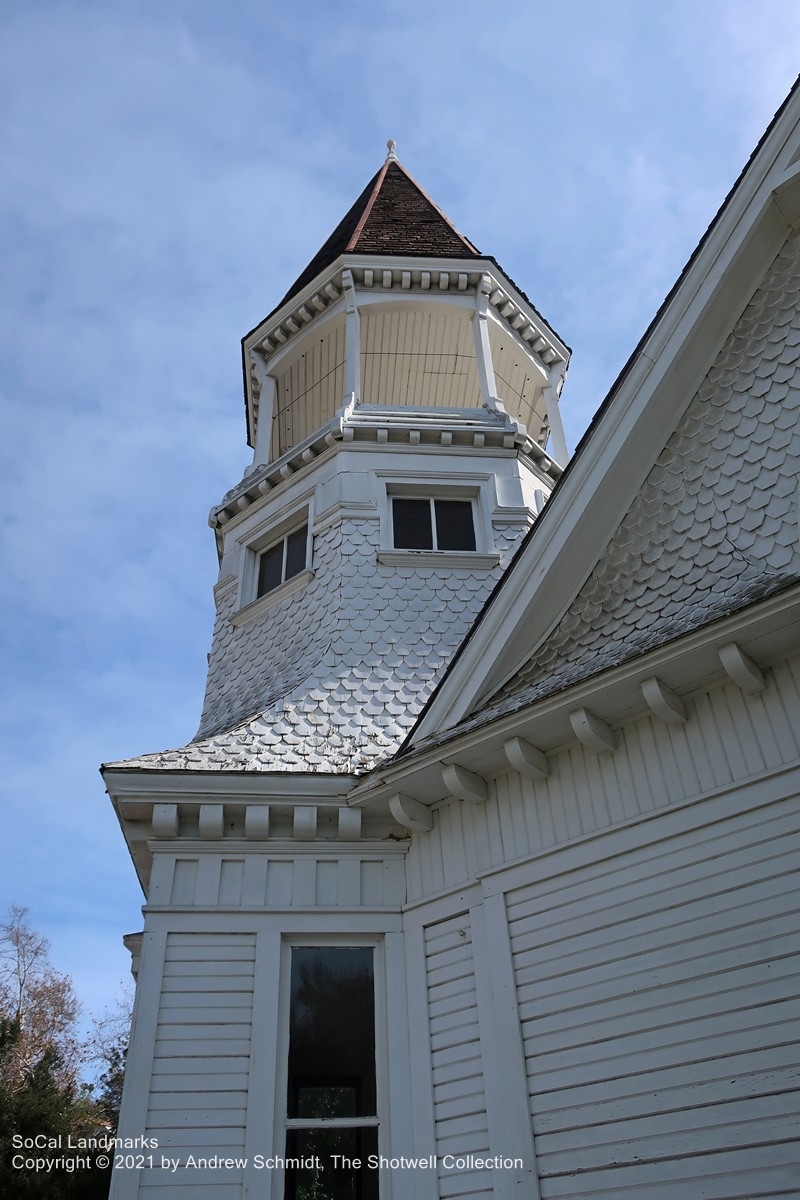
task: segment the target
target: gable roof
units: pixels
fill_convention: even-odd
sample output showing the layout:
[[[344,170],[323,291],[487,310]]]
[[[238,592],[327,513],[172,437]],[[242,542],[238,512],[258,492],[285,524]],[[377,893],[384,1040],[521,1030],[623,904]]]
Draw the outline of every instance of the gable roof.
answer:
[[[549,502],[413,729],[404,750],[461,723],[472,713],[475,720],[489,719],[505,687],[520,694],[536,680],[539,689],[558,689],[553,660],[523,676],[566,617],[629,509],[760,281],[790,233],[800,211],[800,90],[797,83],[765,134],[740,177],[605,400]],[[587,648],[587,672],[594,675],[607,665]],[[710,612],[694,614],[697,621],[714,619]],[[579,621],[570,636],[580,637]]]
[[[455,227],[397,160],[390,155],[327,240],[298,277],[273,311],[277,311],[343,253],[357,253],[458,258],[480,258],[480,253]]]

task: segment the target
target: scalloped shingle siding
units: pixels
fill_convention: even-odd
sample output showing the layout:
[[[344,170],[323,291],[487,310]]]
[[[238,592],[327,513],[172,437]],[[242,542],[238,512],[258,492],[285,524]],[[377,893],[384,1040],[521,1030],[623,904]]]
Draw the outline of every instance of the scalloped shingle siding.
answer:
[[[483,604],[525,530],[505,527],[494,536],[501,553],[501,567],[473,574],[469,569],[384,566],[377,561],[379,522],[346,519],[314,536],[314,580],[276,605],[258,621],[235,628],[230,619],[238,601],[235,584],[218,592],[218,607],[204,708],[196,740],[186,747],[127,760],[125,766],[158,769],[343,772],[364,772],[398,747]]]
[[[496,693],[489,706],[492,715],[519,707],[637,655],[794,582],[800,574],[797,514],[800,458],[800,238],[794,237],[784,246],[688,408],[595,569],[559,625],[521,671]]]

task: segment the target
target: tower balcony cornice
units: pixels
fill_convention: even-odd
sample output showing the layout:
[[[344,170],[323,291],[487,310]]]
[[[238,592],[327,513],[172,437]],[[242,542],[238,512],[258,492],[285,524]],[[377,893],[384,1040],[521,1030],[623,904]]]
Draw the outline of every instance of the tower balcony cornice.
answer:
[[[247,333],[242,340],[243,368],[249,443],[254,445],[263,377],[276,371],[299,351],[307,333],[345,312],[348,301],[357,308],[381,304],[420,303],[472,310],[483,303],[490,318],[511,336],[545,381],[565,372],[571,351],[493,258],[461,259],[349,253],[342,255],[309,284]]]
[[[564,471],[523,428],[503,414],[472,409],[457,410],[395,410],[364,405],[336,417],[315,433],[274,461],[249,471],[209,513],[209,525],[220,536],[222,528],[241,517],[265,497],[287,487],[340,447],[369,450],[389,443],[396,448],[407,447],[415,452],[428,450],[441,454],[443,449],[453,453],[483,451],[495,453],[500,449],[523,455],[534,474],[539,476],[549,491]]]

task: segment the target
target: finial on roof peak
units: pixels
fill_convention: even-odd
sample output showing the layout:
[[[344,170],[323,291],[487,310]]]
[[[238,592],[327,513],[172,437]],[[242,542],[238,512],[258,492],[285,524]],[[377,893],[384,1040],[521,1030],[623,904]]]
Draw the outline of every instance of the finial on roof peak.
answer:
[[[396,151],[396,141],[391,138],[386,143],[388,150],[387,161],[398,161]]]

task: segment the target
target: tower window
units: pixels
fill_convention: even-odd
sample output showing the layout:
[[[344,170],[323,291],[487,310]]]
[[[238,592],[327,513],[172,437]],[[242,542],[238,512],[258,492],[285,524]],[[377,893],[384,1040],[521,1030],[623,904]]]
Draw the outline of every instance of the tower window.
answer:
[[[308,543],[308,525],[303,525],[301,528],[294,530],[267,548],[258,555],[257,598],[273,590],[283,583],[301,573],[306,566]]]
[[[472,501],[464,499],[392,497],[393,546],[397,549],[451,551],[476,551],[476,540]]]
[[[368,1168],[367,1159],[378,1152],[378,1107],[376,1086],[374,956],[373,947],[294,946],[291,953],[288,1073],[286,1104],[286,1159],[299,1159],[304,1165],[287,1168],[285,1200],[310,1200],[315,1197],[337,1200],[377,1200],[377,1171]]]

